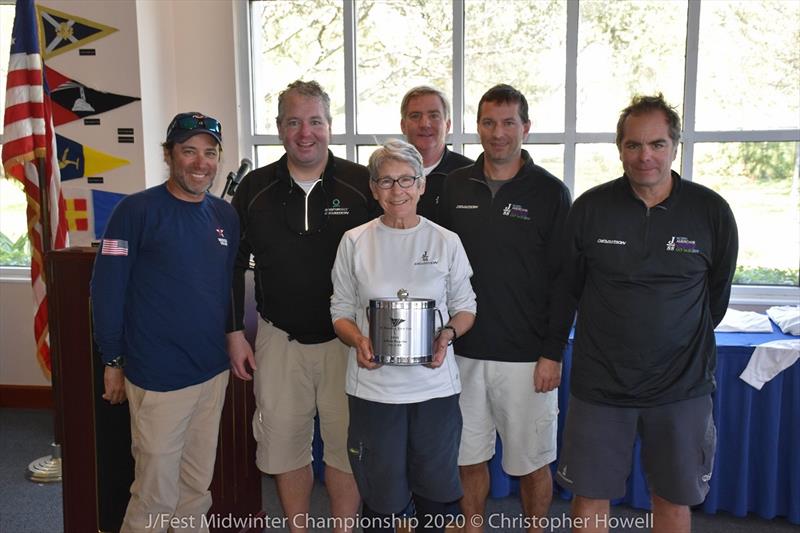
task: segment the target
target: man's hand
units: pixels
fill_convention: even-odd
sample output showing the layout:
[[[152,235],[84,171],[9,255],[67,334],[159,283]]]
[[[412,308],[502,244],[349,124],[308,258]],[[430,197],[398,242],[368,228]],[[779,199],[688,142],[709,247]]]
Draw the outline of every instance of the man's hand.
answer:
[[[248,369],[256,370],[256,364],[252,348],[246,338],[243,331],[239,330],[226,334],[227,349],[231,368],[233,374],[240,379],[248,381],[252,380],[252,374]]]
[[[102,398],[110,402],[112,405],[124,403],[126,400],[126,396],[124,378],[124,370],[121,368],[115,368],[106,366],[104,370],[104,391]]]
[[[560,383],[562,362],[557,362],[540,356],[536,364],[533,378],[534,390],[538,393],[546,393],[558,387]]]

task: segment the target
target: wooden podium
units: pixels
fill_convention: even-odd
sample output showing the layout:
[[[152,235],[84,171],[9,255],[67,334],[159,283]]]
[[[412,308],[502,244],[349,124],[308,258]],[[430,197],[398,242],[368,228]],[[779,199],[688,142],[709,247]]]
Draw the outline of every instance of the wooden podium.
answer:
[[[129,497],[129,488],[133,478],[134,464],[130,451],[130,422],[127,404],[113,406],[102,399],[104,368],[92,336],[89,288],[96,248],[69,248],[50,252],[45,256],[48,287],[50,340],[53,365],[53,385],[56,413],[56,437],[62,448],[63,506],[65,532],[90,531],[115,532],[120,528]],[[244,382],[231,376],[222,416],[214,477],[211,486],[214,503],[210,513],[222,517],[246,517],[263,516],[261,501],[261,474],[255,464],[255,446],[251,426],[255,405],[251,382]]]

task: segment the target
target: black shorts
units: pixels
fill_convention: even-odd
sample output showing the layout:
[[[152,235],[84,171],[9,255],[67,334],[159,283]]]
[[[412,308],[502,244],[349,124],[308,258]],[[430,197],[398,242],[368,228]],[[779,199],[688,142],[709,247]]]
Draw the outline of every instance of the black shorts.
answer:
[[[437,502],[453,502],[463,495],[460,482],[457,461],[462,424],[458,395],[409,404],[390,404],[373,402],[349,396],[350,424],[348,434],[348,453],[352,470],[362,498],[371,509],[382,514],[400,513],[408,505],[412,493]]]
[[[596,499],[613,499],[624,497],[631,465],[632,451],[637,434],[641,437],[642,464],[651,492],[677,505],[697,505],[705,499],[712,471],[716,441],[716,432],[712,415],[712,401],[710,395],[649,408],[630,408],[587,403],[570,395],[568,410],[556,480],[563,487],[580,496]]]

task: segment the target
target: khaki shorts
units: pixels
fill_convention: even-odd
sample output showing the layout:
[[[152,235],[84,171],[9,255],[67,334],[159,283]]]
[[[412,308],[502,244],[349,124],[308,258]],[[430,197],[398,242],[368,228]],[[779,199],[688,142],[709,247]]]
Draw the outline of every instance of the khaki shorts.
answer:
[[[253,421],[254,436],[257,442],[256,463],[260,470],[269,474],[281,474],[301,468],[311,463],[315,414],[319,414],[321,436],[324,444],[323,462],[327,465],[347,473],[351,472],[346,447],[348,423],[348,404],[345,392],[345,375],[349,348],[337,339],[318,344],[308,345],[288,340],[288,334],[260,318],[258,327],[255,356],[257,368],[254,374],[256,409]]]
[[[460,402],[463,420],[463,427],[458,462],[460,466],[472,465],[488,461],[494,456],[496,434],[499,433],[503,447],[502,467],[507,474],[515,476],[526,475],[556,460],[557,404],[557,388],[547,393],[535,393],[533,385],[533,374],[536,363],[518,363],[477,360],[456,355],[456,359],[461,377],[462,387]]]

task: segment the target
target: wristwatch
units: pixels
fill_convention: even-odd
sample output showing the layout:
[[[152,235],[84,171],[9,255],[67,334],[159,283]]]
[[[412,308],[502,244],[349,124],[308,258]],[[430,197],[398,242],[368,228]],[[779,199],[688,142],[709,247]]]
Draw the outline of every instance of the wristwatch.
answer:
[[[124,368],[125,363],[124,356],[120,355],[105,363],[105,366],[113,368],[117,368],[119,369]]]

